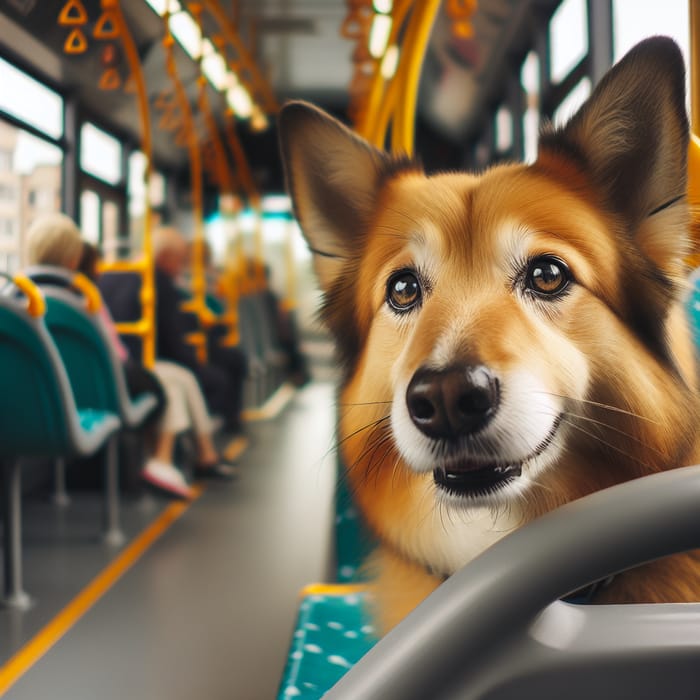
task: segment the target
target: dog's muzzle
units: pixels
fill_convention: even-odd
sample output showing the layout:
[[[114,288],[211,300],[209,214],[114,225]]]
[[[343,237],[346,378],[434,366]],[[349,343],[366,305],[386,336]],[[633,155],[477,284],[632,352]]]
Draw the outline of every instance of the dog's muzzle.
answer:
[[[469,366],[462,365],[440,370],[425,368],[419,369],[412,378],[406,393],[406,403],[411,421],[427,437],[439,444],[448,455],[453,448],[486,428],[497,413],[500,401],[499,380],[491,370],[483,365]],[[433,477],[436,485],[452,495],[469,497],[482,496],[494,492],[522,474],[522,464],[496,463],[492,460],[454,456],[446,459],[433,470]]]

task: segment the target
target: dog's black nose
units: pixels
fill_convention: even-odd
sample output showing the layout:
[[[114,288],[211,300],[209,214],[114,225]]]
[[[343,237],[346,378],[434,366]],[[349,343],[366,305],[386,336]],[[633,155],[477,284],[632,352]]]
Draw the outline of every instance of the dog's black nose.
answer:
[[[407,389],[406,400],[409,414],[414,424],[426,435],[431,438],[455,438],[462,435],[475,433],[486,425],[496,412],[499,400],[499,381],[491,370],[484,366],[462,366],[449,368],[444,370],[420,369],[415,373]]]

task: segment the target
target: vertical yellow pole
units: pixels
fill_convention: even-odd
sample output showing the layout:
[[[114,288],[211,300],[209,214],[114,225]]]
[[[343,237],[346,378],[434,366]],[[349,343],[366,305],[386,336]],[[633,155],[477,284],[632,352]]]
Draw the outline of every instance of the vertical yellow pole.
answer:
[[[414,11],[402,50],[401,73],[401,82],[404,88],[401,101],[395,106],[396,112],[392,132],[392,150],[399,151],[412,155],[414,148],[415,118],[417,106],[417,98],[421,72],[424,58],[435,18],[441,4],[441,0],[424,0]]]
[[[690,143],[688,157],[688,193],[689,201],[693,204],[700,204],[700,0],[689,0],[690,57],[690,92],[691,98]]]
[[[357,131],[366,138],[376,132],[374,127],[387,92],[384,78],[381,73],[381,59],[377,66],[370,91],[365,112],[357,126]],[[395,45],[401,29],[412,6],[412,0],[396,0],[392,14],[392,27],[387,46]],[[368,139],[376,145],[376,139]],[[385,137],[385,130],[383,130],[381,138]],[[388,124],[388,117],[386,123]]]
[[[688,154],[688,202],[696,207],[700,205],[700,0],[689,0],[690,64],[690,89],[691,103],[690,140]],[[697,237],[692,242],[693,253],[687,261],[691,267],[700,266],[700,241]],[[695,227],[690,227],[692,232]]]
[[[252,283],[255,292],[265,287],[264,264],[264,248],[263,215],[261,197],[258,195],[252,198],[250,204],[256,214],[253,245],[254,247],[253,259],[254,257],[254,267]]]
[[[146,159],[145,178],[147,196],[144,214],[143,245],[143,259],[141,295],[142,318],[145,331],[142,335],[143,361],[146,367],[153,367],[155,360],[155,299],[154,282],[151,208],[148,194],[152,171],[152,141],[150,121],[149,101],[139,55],[121,10],[119,0],[102,0],[101,5],[104,10],[113,10],[119,32],[136,87],[142,131],[142,150]]]
[[[689,19],[690,41],[690,84],[691,106],[691,132],[696,135],[700,134],[700,17],[700,0],[689,0]]]

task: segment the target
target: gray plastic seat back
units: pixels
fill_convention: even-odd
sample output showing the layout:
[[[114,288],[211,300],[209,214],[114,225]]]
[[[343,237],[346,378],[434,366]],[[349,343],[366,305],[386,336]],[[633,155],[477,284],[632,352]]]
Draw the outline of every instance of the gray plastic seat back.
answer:
[[[323,697],[329,700],[433,700],[485,698],[492,700],[562,698],[569,700],[687,698],[700,698],[700,603],[680,604],[585,606],[562,603],[559,599],[585,586],[626,569],[674,553],[700,548],[700,466],[692,466],[632,481],[572,502],[504,538],[454,575],[372,649]]]

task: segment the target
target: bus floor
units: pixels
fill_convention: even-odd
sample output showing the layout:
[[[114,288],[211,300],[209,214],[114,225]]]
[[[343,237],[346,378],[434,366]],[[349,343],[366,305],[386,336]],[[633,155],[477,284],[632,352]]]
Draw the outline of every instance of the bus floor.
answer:
[[[250,446],[240,459],[241,475],[233,482],[207,484],[200,497],[190,504],[121,576],[109,584],[93,604],[80,604],[90,581],[129,549],[129,542],[116,554],[89,533],[100,530],[100,496],[80,494],[63,514],[47,503],[25,502],[25,586],[35,600],[33,608],[23,613],[0,609],[0,693],[10,700],[40,700],[44,698],[83,700],[130,698],[137,700],[271,700],[276,696],[296,615],[299,589],[311,582],[329,580],[332,564],[333,495],[335,472],[333,387],[330,383],[313,382],[297,392],[285,409],[273,420],[249,424]],[[124,503],[122,512],[125,529],[132,544],[173,506],[163,499],[149,499]],[[64,633],[51,630],[70,616]]]

